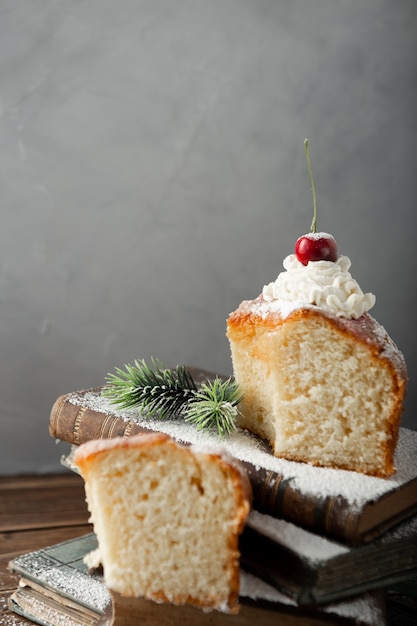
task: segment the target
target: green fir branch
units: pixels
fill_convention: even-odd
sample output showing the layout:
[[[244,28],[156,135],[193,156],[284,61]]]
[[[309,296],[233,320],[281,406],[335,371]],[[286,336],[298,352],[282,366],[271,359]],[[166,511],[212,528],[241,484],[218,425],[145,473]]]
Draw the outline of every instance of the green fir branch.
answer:
[[[133,364],[126,364],[124,369],[116,368],[115,373],[107,375],[107,382],[102,391],[103,395],[113,404],[121,409],[141,408],[148,417],[166,418],[182,415],[185,421],[194,424],[198,430],[216,429],[220,437],[233,433],[236,429],[236,420],[239,412],[237,408],[243,397],[242,391],[237,383],[230,378],[224,381],[217,377],[212,381],[203,382],[198,389],[189,370],[184,366],[178,366],[174,369],[168,369],[158,360],[152,358],[150,367],[144,360],[135,360]]]
[[[135,360],[133,365],[129,364],[125,365],[125,370],[116,367],[116,374],[109,374],[107,378],[107,385],[103,390],[103,395],[109,399],[111,403],[123,409],[138,408],[145,410],[147,415],[151,417],[157,416],[162,419],[179,414],[196,390],[196,386],[189,371],[183,366],[178,366],[173,370],[165,368],[160,361],[152,358],[152,366],[147,365],[144,360]]]
[[[208,381],[202,384],[200,389],[194,394],[185,410],[184,419],[197,427],[197,430],[210,429],[216,429],[220,437],[232,434],[236,429],[236,419],[238,415],[238,410],[237,406],[244,397],[237,383],[230,378],[223,382],[217,377],[212,381]]]

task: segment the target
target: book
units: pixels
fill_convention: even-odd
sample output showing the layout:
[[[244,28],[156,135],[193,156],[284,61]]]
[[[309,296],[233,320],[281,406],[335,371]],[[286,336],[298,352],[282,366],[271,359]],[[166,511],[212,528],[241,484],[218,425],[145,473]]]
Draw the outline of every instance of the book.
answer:
[[[185,444],[206,444],[222,448],[241,461],[246,468],[253,487],[253,506],[259,511],[294,523],[306,529],[335,539],[352,546],[365,544],[381,536],[388,530],[417,512],[417,431],[401,428],[396,454],[396,473],[389,478],[378,478],[349,471],[318,467],[277,458],[272,453],[267,443],[256,436],[240,429],[229,437],[220,439],[215,433],[200,431],[180,418],[165,420],[147,418],[138,410],[117,410],[101,393],[101,387],[61,395],[55,402],[50,413],[49,426],[50,435],[56,439],[75,445],[94,439],[131,436],[142,432],[157,431],[166,433],[174,439]],[[203,370],[195,370],[201,378],[215,376]]]
[[[185,626],[252,626],[255,622],[266,626],[274,626],[278,623],[284,626],[312,626],[331,625],[360,626],[383,626],[386,622],[386,604],[380,592],[370,592],[342,602],[337,602],[321,607],[299,607],[294,601],[252,574],[241,570],[240,611],[236,616],[215,611],[206,613],[191,606],[176,606],[169,604],[160,604],[141,598],[122,598],[119,594],[108,591],[100,574],[89,572],[83,560],[86,555],[97,548],[97,539],[93,532],[87,535],[17,557],[9,563],[9,568],[20,575],[19,586],[9,599],[9,607],[16,613],[44,626],[98,626],[123,624],[123,626],[157,626],[180,623]]]
[[[240,541],[241,561],[244,567],[290,597],[294,598],[299,605],[310,605],[330,602],[334,600],[353,596],[366,590],[386,588],[417,578],[417,515],[403,522],[380,538],[363,546],[351,547],[305,530],[290,523],[252,510],[248,518]]]
[[[417,515],[412,516],[372,542],[354,547],[306,530],[290,522],[261,513],[255,509],[249,515],[240,541],[241,559],[247,570],[252,572],[293,599],[300,605],[321,604],[352,596],[368,590],[384,588],[399,583],[404,583],[417,576]],[[77,472],[72,460],[76,447],[72,447],[70,454],[62,458],[63,465]]]
[[[16,557],[9,564],[9,569],[20,575],[19,586],[9,599],[9,608],[14,612],[45,626],[63,625],[68,626],[96,626],[111,603],[111,598],[103,582],[101,575],[89,572],[83,559],[88,553],[97,548],[97,540],[93,532],[85,535]]]

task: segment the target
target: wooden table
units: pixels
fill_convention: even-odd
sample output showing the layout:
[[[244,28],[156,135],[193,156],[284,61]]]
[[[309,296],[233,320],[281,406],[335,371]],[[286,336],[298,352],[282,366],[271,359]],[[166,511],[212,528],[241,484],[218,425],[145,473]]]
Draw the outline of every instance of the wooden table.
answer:
[[[33,623],[8,610],[7,599],[17,587],[19,577],[7,570],[7,565],[11,559],[21,554],[32,551],[92,532],[92,527],[88,522],[89,516],[85,502],[83,481],[79,476],[71,472],[58,475],[26,476],[14,477],[0,477],[0,626],[27,626]],[[389,626],[409,626],[417,624],[417,615],[414,608],[405,610],[395,601],[388,602]]]
[[[89,516],[85,502],[83,481],[78,475],[70,472],[57,475],[6,477],[0,477],[0,626],[25,626],[32,623],[7,609],[7,599],[16,588],[18,583],[18,576],[8,571],[7,566],[11,559],[21,554],[35,550],[91,532],[92,526],[88,524]]]

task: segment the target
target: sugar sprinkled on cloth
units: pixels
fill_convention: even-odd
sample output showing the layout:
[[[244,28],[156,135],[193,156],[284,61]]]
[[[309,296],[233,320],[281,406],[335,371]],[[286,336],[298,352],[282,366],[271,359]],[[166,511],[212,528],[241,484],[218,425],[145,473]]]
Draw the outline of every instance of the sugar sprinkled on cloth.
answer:
[[[165,433],[178,442],[215,447],[226,450],[229,454],[242,461],[250,463],[258,469],[263,468],[292,479],[292,488],[321,497],[332,496],[337,494],[345,498],[351,507],[361,508],[365,503],[378,498],[415,477],[417,473],[417,432],[402,428],[400,434],[396,455],[397,473],[386,479],[374,477],[351,471],[318,467],[278,458],[271,454],[264,442],[246,431],[239,430],[227,438],[220,439],[214,431],[200,431],[180,418],[161,420],[147,417],[138,409],[119,410],[96,389],[80,393],[75,392],[67,396],[67,402],[109,415],[115,415],[127,421],[133,420],[142,428]]]

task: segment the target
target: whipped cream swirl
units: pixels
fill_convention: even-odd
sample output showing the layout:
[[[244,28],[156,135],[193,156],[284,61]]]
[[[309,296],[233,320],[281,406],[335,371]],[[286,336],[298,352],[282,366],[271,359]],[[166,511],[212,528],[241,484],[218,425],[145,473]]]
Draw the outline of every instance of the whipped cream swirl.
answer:
[[[335,262],[329,261],[310,261],[305,267],[296,257],[294,253],[284,259],[283,264],[286,271],[279,274],[276,281],[264,286],[262,293],[265,301],[272,302],[277,300],[295,303],[314,305],[336,316],[351,319],[356,319],[375,305],[375,296],[371,293],[364,293],[348,271],[351,265],[350,259],[346,256],[341,255]]]

